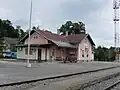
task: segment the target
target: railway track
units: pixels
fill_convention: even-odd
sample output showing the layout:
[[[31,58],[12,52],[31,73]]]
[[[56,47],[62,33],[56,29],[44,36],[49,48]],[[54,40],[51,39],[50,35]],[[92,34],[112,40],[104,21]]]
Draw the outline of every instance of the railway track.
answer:
[[[120,80],[117,81],[111,85],[105,88],[104,90],[120,90]]]
[[[18,90],[20,89],[18,88],[23,88],[19,90],[26,90],[24,89],[29,88],[42,84],[44,84],[48,83],[62,80],[76,77],[77,76],[83,75],[86,74],[84,75],[94,73],[102,71],[102,72],[107,70],[111,70],[117,68],[119,68],[120,66],[115,66],[117,67],[112,67],[100,69],[88,71],[77,73],[68,74],[56,76],[44,78],[31,80],[19,82],[4,84],[0,85],[0,90],[2,89],[3,90]],[[12,88],[10,89],[5,89],[7,88]]]

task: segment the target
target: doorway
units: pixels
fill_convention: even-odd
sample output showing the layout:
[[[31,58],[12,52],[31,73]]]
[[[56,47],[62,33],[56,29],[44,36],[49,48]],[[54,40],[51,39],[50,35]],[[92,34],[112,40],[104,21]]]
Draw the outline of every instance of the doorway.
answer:
[[[41,60],[41,49],[38,49],[38,62],[42,61]]]

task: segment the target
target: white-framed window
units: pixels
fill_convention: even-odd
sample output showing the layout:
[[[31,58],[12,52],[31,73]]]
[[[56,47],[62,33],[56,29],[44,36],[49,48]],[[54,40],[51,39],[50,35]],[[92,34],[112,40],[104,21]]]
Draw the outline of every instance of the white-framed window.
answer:
[[[33,49],[30,49],[30,55],[33,55]]]
[[[86,37],[84,43],[88,44],[87,43],[87,39]]]
[[[53,49],[52,52],[52,56],[56,55],[55,54],[55,49]]]
[[[87,48],[85,48],[86,57],[90,56],[88,55],[89,49]]]
[[[21,47],[19,47],[18,50],[22,51],[23,48]]]
[[[28,48],[25,48],[25,55],[28,55]],[[30,48],[30,50],[29,54],[32,55],[33,55],[33,49]]]
[[[88,53],[86,56],[87,57],[89,57]]]
[[[34,36],[34,39],[38,39],[38,36]]]
[[[36,36],[36,39],[38,39],[38,36]]]
[[[82,50],[82,54],[81,54],[83,58],[84,56],[84,50]]]
[[[25,55],[28,55],[28,50],[29,49],[25,48]]]
[[[85,48],[85,52],[88,53],[88,48]]]

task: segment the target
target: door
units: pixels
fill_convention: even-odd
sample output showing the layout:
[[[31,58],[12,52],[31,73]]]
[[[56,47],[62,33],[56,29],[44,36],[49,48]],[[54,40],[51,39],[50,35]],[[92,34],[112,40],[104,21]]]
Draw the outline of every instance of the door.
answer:
[[[52,52],[52,60],[56,59],[55,58],[55,49],[53,49]]]
[[[50,54],[49,49],[47,49],[47,60],[51,59],[50,58],[49,52]]]
[[[45,58],[45,48],[42,48],[41,51],[41,60],[43,60],[44,62]]]
[[[47,62],[47,48],[45,48],[45,59]]]
[[[41,60],[41,49],[38,49],[38,62],[42,61]]]

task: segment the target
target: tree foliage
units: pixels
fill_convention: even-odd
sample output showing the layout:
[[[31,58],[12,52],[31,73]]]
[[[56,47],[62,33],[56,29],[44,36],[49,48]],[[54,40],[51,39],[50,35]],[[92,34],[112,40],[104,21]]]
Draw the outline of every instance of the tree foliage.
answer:
[[[19,25],[17,28],[15,28],[13,27],[12,22],[8,20],[4,20],[0,19],[0,37],[5,37],[18,38],[19,39],[24,36],[24,32],[20,27]]]
[[[110,47],[110,48],[98,46],[99,47],[95,48],[95,60],[100,61],[113,61],[114,59],[114,47]]]
[[[3,37],[17,38],[18,40],[22,38],[25,34],[26,33],[22,30],[20,26],[17,26],[15,29],[13,26],[11,22],[11,21],[8,20],[4,20],[0,19],[0,57],[2,57],[3,53],[2,54],[3,48]]]
[[[59,32],[63,34],[61,35],[65,35],[67,30],[68,34],[68,35],[75,34],[85,33],[86,32],[85,28],[85,24],[82,22],[75,23],[77,22],[73,23],[72,21],[68,21],[60,27],[61,28],[57,30],[61,31]]]

